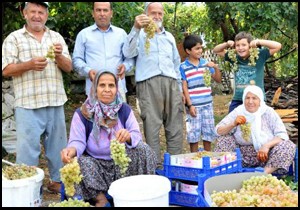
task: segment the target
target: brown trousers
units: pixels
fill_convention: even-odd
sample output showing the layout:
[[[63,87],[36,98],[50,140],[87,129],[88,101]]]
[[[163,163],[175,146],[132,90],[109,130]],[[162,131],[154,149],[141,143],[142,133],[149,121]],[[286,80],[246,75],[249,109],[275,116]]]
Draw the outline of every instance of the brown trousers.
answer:
[[[146,141],[155,152],[157,156],[158,164],[161,164],[161,149],[159,133],[162,125],[164,125],[167,152],[173,155],[182,153],[183,143],[183,115],[184,111],[183,107],[182,96],[177,82],[178,81],[172,78],[163,76],[156,76],[141,82],[137,82],[137,97],[139,101],[139,105],[141,112],[141,118],[143,121],[144,133]]]

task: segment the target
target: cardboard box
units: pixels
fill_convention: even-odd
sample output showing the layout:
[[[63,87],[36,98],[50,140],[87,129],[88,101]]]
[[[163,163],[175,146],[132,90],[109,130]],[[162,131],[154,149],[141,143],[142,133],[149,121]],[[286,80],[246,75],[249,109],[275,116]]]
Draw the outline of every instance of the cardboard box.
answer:
[[[209,206],[212,206],[212,201],[210,195],[211,195],[213,191],[219,192],[220,191],[230,190],[230,191],[235,189],[238,191],[242,186],[242,181],[245,180],[249,179],[253,176],[256,176],[267,175],[266,173],[262,172],[249,172],[245,173],[238,173],[222,175],[212,177],[207,179],[204,183],[204,197]]]
[[[197,152],[194,153],[191,153],[175,155],[171,155],[170,158],[170,165],[175,166],[180,166],[196,168],[203,168],[203,160],[202,158],[196,159],[194,158],[197,157]],[[235,151],[231,153],[229,152],[225,153],[217,152],[209,152],[210,154],[210,166],[211,168],[225,164],[233,161],[237,159]]]

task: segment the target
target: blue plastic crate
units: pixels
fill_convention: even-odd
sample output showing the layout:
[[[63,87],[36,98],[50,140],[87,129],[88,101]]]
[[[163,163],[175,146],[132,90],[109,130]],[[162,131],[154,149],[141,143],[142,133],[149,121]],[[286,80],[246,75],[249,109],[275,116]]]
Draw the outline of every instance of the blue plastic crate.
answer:
[[[202,194],[198,194],[198,195],[182,192],[179,192],[171,190],[169,194],[169,203],[173,205],[176,205],[190,207],[207,207],[209,206]]]
[[[232,173],[239,172],[242,170],[241,157],[240,149],[238,147],[236,150],[237,158],[236,160],[229,163],[214,167],[210,168],[210,157],[203,157],[203,168],[196,168],[190,167],[176,166],[170,165],[170,154],[165,152],[164,157],[164,176],[165,176],[172,179],[177,179],[193,181],[199,182],[203,183],[207,178],[218,175],[224,174],[228,174]]]

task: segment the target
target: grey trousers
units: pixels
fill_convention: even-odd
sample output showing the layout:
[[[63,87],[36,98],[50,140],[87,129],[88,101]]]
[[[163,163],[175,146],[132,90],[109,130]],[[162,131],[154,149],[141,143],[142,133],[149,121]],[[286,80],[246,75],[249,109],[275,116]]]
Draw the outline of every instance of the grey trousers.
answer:
[[[144,134],[146,139],[146,143],[155,151],[159,165],[162,163],[161,158],[161,151],[159,134],[161,126],[164,125],[165,134],[166,140],[167,152],[173,155],[182,153],[183,145],[183,115],[184,111],[183,107],[182,96],[177,82],[178,81],[172,78],[163,76],[156,76],[141,82],[138,82],[136,87],[137,93],[137,97],[139,101],[139,105],[141,112],[141,119],[143,120]]]

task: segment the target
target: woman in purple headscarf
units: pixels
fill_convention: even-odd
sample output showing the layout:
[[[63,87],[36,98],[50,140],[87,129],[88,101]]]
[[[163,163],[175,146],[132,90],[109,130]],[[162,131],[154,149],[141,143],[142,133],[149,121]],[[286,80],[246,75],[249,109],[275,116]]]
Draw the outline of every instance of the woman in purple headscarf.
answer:
[[[156,164],[156,157],[153,151],[147,144],[143,142],[138,123],[131,108],[125,103],[123,103],[118,91],[116,76],[110,72],[106,71],[99,71],[95,77],[89,98],[84,102],[84,107],[89,114],[89,120],[85,119],[79,109],[74,114],[71,124],[69,142],[67,146],[61,153],[61,158],[64,163],[69,163],[73,157],[77,157],[83,179],[76,187],[76,194],[81,195],[85,201],[94,201],[97,207],[109,205],[105,195],[108,190],[111,183],[123,176],[128,176],[142,174],[155,174]],[[114,139],[126,145],[126,152],[131,161],[125,174],[121,174],[120,168],[116,166],[111,157],[110,143]],[[89,132],[86,130],[92,130]]]

